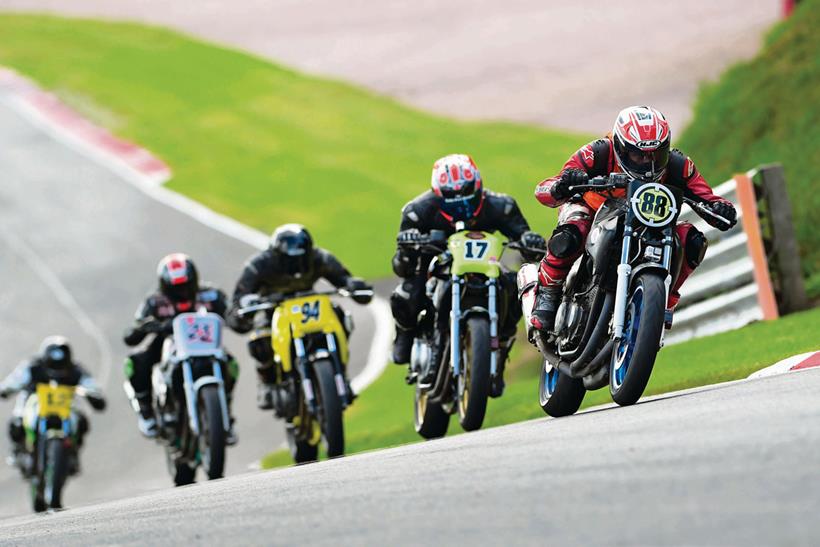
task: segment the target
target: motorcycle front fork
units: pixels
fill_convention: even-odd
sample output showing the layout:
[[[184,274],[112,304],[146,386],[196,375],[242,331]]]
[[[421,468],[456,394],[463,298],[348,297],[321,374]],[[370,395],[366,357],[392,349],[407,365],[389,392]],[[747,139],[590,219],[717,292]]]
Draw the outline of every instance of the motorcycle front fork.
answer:
[[[626,309],[629,298],[629,289],[631,280],[632,268],[629,262],[633,236],[633,229],[627,225],[624,230],[621,259],[617,269],[617,279],[613,317],[613,324],[612,335],[614,340],[620,340],[623,336],[623,332],[626,316]],[[670,230],[664,235],[663,244],[662,266],[668,272],[664,281],[666,301],[668,303],[671,281],[671,265],[673,241]],[[662,330],[661,341],[663,337]]]
[[[461,300],[461,287],[464,281],[457,276],[452,276],[451,295],[450,327],[451,331],[450,355],[454,378],[461,374],[461,323],[462,319]],[[498,333],[497,292],[497,279],[490,278],[486,282],[488,293],[487,309],[490,322],[490,346],[491,352],[490,356],[491,376],[497,376],[500,348]]]
[[[317,405],[314,386],[308,370],[308,360],[303,338],[293,338],[296,357],[297,368],[301,380],[304,397],[310,411],[315,416],[318,410]],[[336,341],[335,335],[327,332],[326,337],[327,350],[330,355],[334,370],[334,379],[338,395],[341,399],[345,408],[350,402],[350,397],[344,377],[344,373]]]
[[[185,392],[186,402],[186,409],[188,413],[190,429],[195,436],[199,436],[200,432],[200,422],[196,399],[199,387],[193,379],[193,375],[190,362],[186,361],[182,363],[183,385]],[[224,430],[229,432],[230,428],[230,419],[224,380],[221,369],[221,363],[214,359],[212,363],[213,377],[217,383]]]

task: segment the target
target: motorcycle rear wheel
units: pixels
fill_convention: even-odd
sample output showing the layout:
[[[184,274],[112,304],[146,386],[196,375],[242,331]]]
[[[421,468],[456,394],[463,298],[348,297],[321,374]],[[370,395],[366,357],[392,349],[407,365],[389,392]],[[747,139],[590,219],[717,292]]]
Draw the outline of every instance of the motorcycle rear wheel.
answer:
[[[623,337],[620,342],[614,345],[610,365],[610,392],[613,399],[618,405],[625,406],[635,404],[643,393],[651,375],[656,357],[660,347],[660,340],[664,323],[664,315],[666,303],[666,293],[663,280],[657,274],[646,273],[637,277],[633,286],[627,306]]]
[[[460,424],[465,431],[471,431],[481,429],[486,411],[490,385],[490,330],[488,317],[482,316],[468,317],[462,342],[464,355],[461,374],[458,379],[458,400],[457,405]]]

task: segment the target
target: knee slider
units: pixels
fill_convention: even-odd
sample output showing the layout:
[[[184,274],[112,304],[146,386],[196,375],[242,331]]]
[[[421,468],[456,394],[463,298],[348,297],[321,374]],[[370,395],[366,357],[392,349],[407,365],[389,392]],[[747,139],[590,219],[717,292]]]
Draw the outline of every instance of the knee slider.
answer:
[[[698,267],[702,263],[709,243],[703,233],[693,227],[688,231],[684,247],[684,252],[688,266],[693,269]]]
[[[258,362],[264,364],[269,363],[273,361],[273,353],[270,330],[259,330],[252,334],[248,343],[248,349],[251,356]]]
[[[15,443],[22,443],[25,437],[25,433],[23,427],[22,422],[19,418],[10,420],[8,425],[9,429],[9,436],[11,440]]]
[[[548,244],[549,253],[556,258],[568,258],[575,255],[580,252],[583,240],[580,230],[575,224],[561,224],[553,232]]]

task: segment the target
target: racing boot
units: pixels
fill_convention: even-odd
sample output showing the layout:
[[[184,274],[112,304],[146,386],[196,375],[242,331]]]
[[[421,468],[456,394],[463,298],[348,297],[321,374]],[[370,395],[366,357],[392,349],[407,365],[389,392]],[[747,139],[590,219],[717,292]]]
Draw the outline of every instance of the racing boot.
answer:
[[[273,395],[273,386],[270,384],[263,381],[258,382],[257,397],[257,405],[260,410],[270,410],[274,408]]]
[[[542,333],[549,333],[554,327],[556,313],[561,301],[562,293],[562,284],[553,284],[555,285],[539,286],[532,315],[530,319],[530,326]]]
[[[238,442],[238,434],[236,433],[235,420],[233,416],[230,416],[230,425],[229,429],[226,433],[225,442],[227,446],[235,446]]]
[[[414,340],[414,334],[412,330],[403,328],[397,325],[396,326],[396,334],[393,346],[392,358],[394,363],[400,365],[405,364],[409,364],[411,356],[411,352]]]
[[[505,387],[504,375],[505,365],[514,342],[516,338],[505,339],[507,340],[502,339],[500,343],[500,347],[497,372],[495,376],[490,378],[490,383],[489,396],[493,398],[498,398],[503,394]]]
[[[285,374],[283,380],[272,387],[273,407],[278,418],[290,419],[298,413],[298,403],[299,399],[296,391],[297,387],[296,382],[290,374]]]
[[[156,438],[158,434],[158,425],[152,404],[150,394],[141,394],[135,397],[139,408],[138,413],[138,430],[147,438]]]

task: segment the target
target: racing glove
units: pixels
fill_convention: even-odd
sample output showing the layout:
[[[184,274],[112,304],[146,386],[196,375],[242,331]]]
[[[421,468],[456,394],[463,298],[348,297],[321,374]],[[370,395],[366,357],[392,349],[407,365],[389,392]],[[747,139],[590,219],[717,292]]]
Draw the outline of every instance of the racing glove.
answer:
[[[346,287],[354,301],[360,304],[368,304],[372,299],[372,287],[360,278],[354,277],[349,277],[346,282]],[[365,291],[371,291],[368,293]]]
[[[521,255],[528,261],[534,261],[540,259],[543,255],[546,248],[546,240],[538,233],[531,231],[527,231],[522,234],[520,241],[523,246],[532,249],[538,249],[542,251],[537,253],[529,250],[521,250]]]
[[[723,201],[714,201],[709,204],[709,207],[713,213],[725,219],[729,223],[725,223],[717,219],[710,217],[705,219],[708,223],[722,231],[726,231],[735,225],[737,220],[737,215],[735,207],[730,203]]]
[[[584,185],[588,183],[589,178],[586,172],[578,169],[569,169],[562,172],[560,179],[554,183],[550,189],[552,196],[559,201],[564,200],[572,196],[573,192],[569,188],[573,186]]]
[[[417,243],[421,241],[422,235],[419,230],[415,228],[411,228],[406,230],[400,231],[397,236],[397,243],[402,244],[410,244]]]

